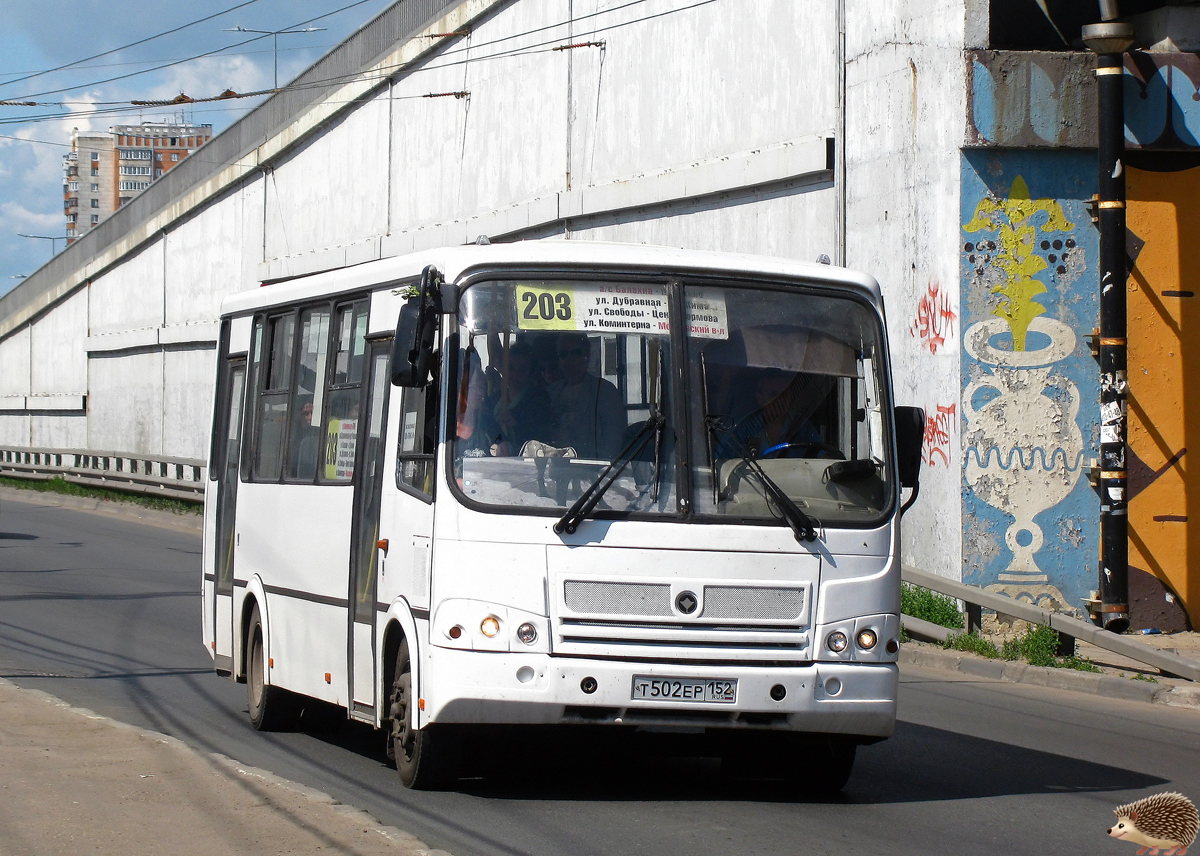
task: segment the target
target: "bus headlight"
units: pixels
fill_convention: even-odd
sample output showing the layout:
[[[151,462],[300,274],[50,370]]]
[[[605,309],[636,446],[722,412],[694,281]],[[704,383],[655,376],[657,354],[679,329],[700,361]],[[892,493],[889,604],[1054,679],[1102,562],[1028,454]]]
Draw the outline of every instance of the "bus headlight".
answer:
[[[517,637],[525,644],[530,645],[536,642],[538,636],[536,627],[531,623],[527,622],[520,625],[517,629]]]
[[[870,629],[863,629],[857,634],[856,641],[859,647],[865,650],[870,650],[877,644],[878,638],[876,632]]]
[[[495,638],[500,632],[500,622],[495,616],[488,616],[480,623],[480,631],[486,638]]]
[[[839,630],[829,634],[826,640],[826,645],[829,650],[835,653],[842,653],[846,648],[848,643],[848,639],[845,633]]]

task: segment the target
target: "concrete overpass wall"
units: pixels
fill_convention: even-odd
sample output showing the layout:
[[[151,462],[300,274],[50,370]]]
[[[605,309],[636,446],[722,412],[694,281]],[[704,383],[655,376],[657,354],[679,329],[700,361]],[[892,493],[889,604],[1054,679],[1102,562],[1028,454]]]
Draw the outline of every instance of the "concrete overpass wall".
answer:
[[[206,456],[219,301],[230,293],[288,277],[488,235],[494,240],[536,238],[631,241],[812,259],[825,254],[876,274],[888,299],[899,401],[927,406],[957,400],[957,335],[933,350],[909,329],[931,282],[957,288],[958,149],[962,138],[962,7],[954,2],[935,15],[917,0],[758,0],[754,3],[653,0],[623,8],[613,0],[403,0],[300,79],[313,86],[274,98],[217,138],[0,302],[0,442],[201,457]],[[958,440],[930,471],[906,558],[935,571],[958,577]],[[54,414],[10,405],[53,392],[79,408]],[[426,35],[460,29],[471,35],[442,41]],[[558,52],[552,46],[604,42]]]

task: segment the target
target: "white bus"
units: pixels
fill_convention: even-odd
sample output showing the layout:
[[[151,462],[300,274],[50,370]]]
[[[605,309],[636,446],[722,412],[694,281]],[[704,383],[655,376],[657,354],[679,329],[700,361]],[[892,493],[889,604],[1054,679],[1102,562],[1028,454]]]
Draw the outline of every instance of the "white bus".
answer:
[[[380,727],[405,786],[428,789],[453,782],[461,744],[473,725],[576,723],[704,729],[734,753],[758,751],[813,788],[840,789],[851,772],[856,746],[890,736],[896,717],[901,488],[916,488],[924,417],[917,408],[893,407],[881,292],[871,277],[825,265],[637,246],[545,241],[448,248],[307,276],[242,293],[225,300],[204,530],[203,635],[218,672],[247,684],[250,719],[258,729],[286,728],[323,710]]]

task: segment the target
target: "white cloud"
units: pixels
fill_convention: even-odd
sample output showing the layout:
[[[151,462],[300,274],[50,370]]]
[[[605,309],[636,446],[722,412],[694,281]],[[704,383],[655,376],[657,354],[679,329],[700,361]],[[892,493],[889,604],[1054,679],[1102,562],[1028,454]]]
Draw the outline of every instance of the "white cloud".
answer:
[[[14,228],[16,232],[33,233],[48,233],[52,234],[63,231],[63,226],[65,219],[61,211],[55,210],[49,213],[32,211],[24,205],[15,201],[0,203],[0,219]]]

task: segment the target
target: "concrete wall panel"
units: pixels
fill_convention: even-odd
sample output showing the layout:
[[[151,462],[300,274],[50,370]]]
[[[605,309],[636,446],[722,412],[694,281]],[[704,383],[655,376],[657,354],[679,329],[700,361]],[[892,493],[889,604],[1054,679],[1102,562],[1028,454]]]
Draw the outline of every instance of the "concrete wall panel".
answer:
[[[61,415],[57,414],[31,415],[29,433],[31,446],[58,449],[81,449],[87,447],[87,417],[83,414]]]
[[[163,323],[164,300],[164,258],[163,239],[159,238],[109,271],[94,279],[90,285],[89,310],[89,329],[92,336],[159,327]]]
[[[30,347],[31,335],[29,326],[0,341],[0,365],[3,369],[0,373],[0,396],[27,396],[30,392],[31,371],[30,360]]]
[[[846,265],[871,272],[882,284],[888,313],[896,403],[923,407],[927,415],[921,497],[906,515],[901,555],[907,563],[956,579],[961,576],[961,491],[960,414],[958,209],[962,123],[965,108],[963,44],[965,13],[962,2],[932,4],[900,0],[846,0],[846,126]]]
[[[30,418],[27,414],[21,413],[13,414],[0,411],[0,444],[22,447],[30,446]]]
[[[231,194],[167,234],[165,325],[173,325],[213,321],[219,314],[220,302],[224,297],[250,287],[257,287],[253,271],[262,260],[262,185],[260,180]]]
[[[38,320],[31,328],[31,395],[60,394],[85,394],[87,390],[87,362],[85,343],[88,333],[88,293],[86,288],[80,290],[56,306]]]
[[[814,262],[821,253],[833,255],[835,243],[835,199],[833,191],[826,183],[810,187],[764,191],[739,197],[740,204],[732,205],[726,199],[711,199],[695,204],[665,206],[648,216],[643,212],[633,212],[571,224],[571,239],[629,242],[776,256]]]
[[[388,100],[386,91],[346,115],[270,172],[266,179],[265,257],[269,259],[349,244],[386,233],[387,227]]]
[[[176,454],[175,449],[165,450],[162,445],[163,405],[163,354],[158,351],[146,352],[91,355],[89,359],[89,402],[87,447],[96,450],[153,454]]]
[[[212,415],[217,349],[166,350],[163,355],[164,373],[170,380],[163,392],[163,448],[172,455],[202,459],[207,458]]]
[[[836,3],[832,0],[798,3],[793,0],[761,0],[752,5],[715,3],[643,21],[592,36],[581,35],[571,41],[605,40],[605,49],[581,49],[565,52],[572,68],[572,171],[574,186],[625,177],[648,170],[675,166],[817,134],[830,134],[835,127],[838,85]],[[631,6],[612,0],[574,3],[576,16],[618,6],[629,7],[575,24],[583,33],[597,26],[611,26],[679,8],[679,4],[660,0]]]
[[[392,231],[402,230],[468,215],[566,189],[566,53],[545,51],[496,59],[488,57],[552,39],[559,30],[519,36],[567,19],[567,0],[550,0],[546,2],[513,4],[476,27],[469,38],[456,43],[445,57],[433,57],[425,67],[398,81],[393,91],[392,116]],[[422,96],[469,90],[470,98]]]

